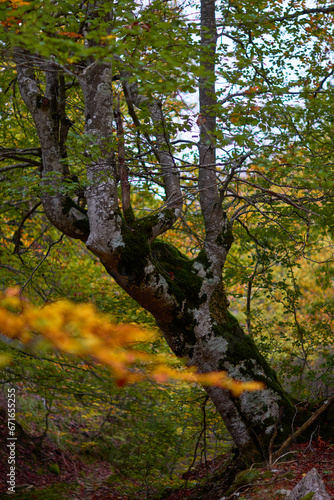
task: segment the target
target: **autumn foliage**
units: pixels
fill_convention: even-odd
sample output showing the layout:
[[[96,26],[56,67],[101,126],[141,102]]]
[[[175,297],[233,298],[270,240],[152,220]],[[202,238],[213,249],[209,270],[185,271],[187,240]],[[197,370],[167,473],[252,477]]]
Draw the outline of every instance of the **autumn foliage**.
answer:
[[[178,369],[171,366],[171,361],[165,356],[145,352],[145,345],[153,340],[153,333],[134,324],[114,324],[110,322],[110,318],[105,314],[98,313],[91,303],[76,304],[70,301],[62,300],[48,304],[41,308],[36,308],[29,301],[20,299],[19,288],[8,289],[0,298],[0,313],[1,333],[11,339],[18,339],[22,342],[38,349],[39,344],[45,340],[51,345],[64,353],[80,356],[92,356],[97,362],[105,364],[109,367],[118,385],[123,385],[147,378],[151,378],[161,383],[169,381],[173,379],[190,383],[198,382],[204,385],[214,385],[228,389],[236,396],[247,390],[259,390],[263,388],[263,384],[259,382],[243,382],[230,379],[225,372],[215,372],[199,374],[190,369]],[[10,359],[6,356],[1,359],[2,364],[10,363]]]

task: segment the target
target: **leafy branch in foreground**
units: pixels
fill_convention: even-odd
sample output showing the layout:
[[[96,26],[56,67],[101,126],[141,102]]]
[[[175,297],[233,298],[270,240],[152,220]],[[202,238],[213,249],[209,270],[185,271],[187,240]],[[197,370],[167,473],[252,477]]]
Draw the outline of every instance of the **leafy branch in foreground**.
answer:
[[[192,370],[178,370],[168,365],[167,358],[157,354],[150,354],[138,349],[138,344],[152,340],[152,333],[133,324],[114,324],[110,323],[108,316],[98,313],[91,303],[76,304],[63,300],[48,304],[41,308],[36,308],[29,302],[20,298],[18,289],[8,289],[6,293],[0,297],[0,311],[1,333],[12,339],[18,339],[22,342],[38,348],[38,336],[42,338],[62,352],[79,356],[92,356],[96,361],[109,366],[118,385],[135,382],[147,378],[151,378],[161,383],[172,379],[192,383],[198,382],[203,385],[221,387],[230,391],[235,397],[246,391],[260,390],[265,386],[260,382],[243,382],[234,380],[228,377],[225,372],[196,373]],[[3,364],[8,364],[11,360],[7,356],[0,360]]]

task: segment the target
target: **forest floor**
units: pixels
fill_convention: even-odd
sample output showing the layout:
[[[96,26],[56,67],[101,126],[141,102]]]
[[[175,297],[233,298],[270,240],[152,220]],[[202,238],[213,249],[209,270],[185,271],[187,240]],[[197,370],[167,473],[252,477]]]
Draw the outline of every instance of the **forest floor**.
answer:
[[[92,458],[87,459],[59,449],[45,440],[42,447],[38,450],[33,442],[26,437],[19,435],[16,444],[15,456],[16,494],[7,495],[8,456],[7,443],[8,430],[5,424],[5,419],[1,418],[0,425],[0,498],[8,498],[24,500],[145,500],[164,500],[203,499],[218,500],[222,499],[257,500],[276,500],[284,498],[288,490],[292,490],[302,477],[314,467],[318,470],[324,481],[328,493],[334,498],[334,445],[323,441],[319,438],[311,443],[295,445],[290,449],[291,453],[283,457],[282,461],[270,467],[263,465],[254,467],[246,472],[241,482],[234,493],[226,497],[219,489],[219,483],[215,485],[214,489],[205,494],[199,494],[196,483],[202,483],[221,468],[229,457],[225,455],[198,466],[190,473],[184,472],[180,478],[180,485],[183,479],[183,486],[173,491],[146,487],[145,482],[116,474],[108,462]]]

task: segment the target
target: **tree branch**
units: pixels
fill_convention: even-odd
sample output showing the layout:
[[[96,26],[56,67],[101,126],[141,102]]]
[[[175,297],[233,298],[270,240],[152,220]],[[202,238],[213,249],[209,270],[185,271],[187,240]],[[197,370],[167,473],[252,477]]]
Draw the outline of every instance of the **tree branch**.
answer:
[[[21,235],[22,229],[26,220],[30,217],[41,204],[41,202],[38,202],[23,216],[19,224],[18,228],[16,232],[14,241],[15,245],[13,253],[18,254],[20,249]]]
[[[270,18],[269,17],[268,22],[275,22],[293,19],[297,18],[303,15],[321,13],[327,14],[328,13],[334,12],[334,5],[331,6],[307,9],[304,9],[300,11],[296,12],[292,14],[286,14],[286,15],[274,18]]]
[[[294,440],[299,436],[315,422],[319,418],[322,413],[328,409],[330,405],[334,402],[334,395],[333,393],[323,404],[306,422],[287,439],[283,443],[274,456],[279,457],[281,454],[291,443]]]
[[[172,153],[168,134],[166,130],[164,120],[161,103],[156,100],[152,103],[149,106],[153,123],[156,126],[157,130],[155,134],[157,149],[160,165],[164,180],[167,199],[166,201],[168,208],[174,210],[175,220],[180,215],[183,203],[182,199],[182,195],[180,187],[180,177],[179,170],[176,165]]]
[[[35,167],[37,166],[30,163],[21,163],[19,164],[15,164],[0,168],[0,173],[2,173],[16,169],[21,168],[30,168]]]
[[[166,128],[162,108],[162,104],[157,100],[149,102],[147,97],[141,96],[138,92],[138,86],[136,82],[129,84],[128,80],[131,75],[127,72],[121,72],[121,78],[125,97],[130,115],[132,118],[136,127],[140,128],[140,122],[134,110],[134,106],[138,107],[147,106],[155,129],[155,145],[147,133],[145,136],[148,142],[152,146],[155,156],[159,163],[163,178],[166,197],[165,207],[162,212],[162,216],[159,222],[152,229],[153,239],[173,226],[178,217],[180,216],[183,204],[183,198],[181,190],[179,169],[175,163],[168,132]],[[167,215],[167,209],[170,213],[171,209],[174,216]]]
[[[223,265],[228,251],[232,242],[232,235],[229,222],[222,208],[222,201],[218,189],[216,169],[216,146],[215,142],[216,122],[215,64],[216,40],[215,0],[201,0],[201,68],[203,76],[199,77],[199,88],[200,114],[197,121],[200,130],[199,153],[200,158],[198,182],[200,201],[206,233],[205,248],[210,261],[218,268]]]
[[[18,83],[21,95],[33,118],[41,146],[43,167],[42,174],[42,190],[41,197],[46,215],[51,222],[61,231],[71,237],[86,241],[89,231],[88,221],[85,212],[79,207],[67,196],[59,192],[59,184],[62,184],[63,177],[67,170],[61,157],[58,139],[58,131],[55,127],[57,118],[53,116],[56,102],[55,74],[54,68],[51,63],[44,62],[47,83],[45,96],[41,95],[37,84],[34,70],[31,64],[32,55],[26,50],[16,47],[14,51],[14,59],[16,63]]]
[[[118,97],[117,107],[115,111],[115,116],[117,132],[118,144],[118,163],[119,175],[121,187],[122,205],[122,209],[125,219],[133,219],[133,212],[131,207],[130,190],[130,185],[128,177],[128,170],[125,161],[124,134],[121,111],[120,112],[120,107],[119,94]]]
[[[50,244],[46,253],[38,264],[33,271],[28,279],[25,283],[20,289],[20,294],[22,294],[24,290],[29,283],[32,279],[35,274],[39,268],[41,266],[48,256],[53,246],[61,242],[64,236],[64,234],[62,234],[60,238]]]

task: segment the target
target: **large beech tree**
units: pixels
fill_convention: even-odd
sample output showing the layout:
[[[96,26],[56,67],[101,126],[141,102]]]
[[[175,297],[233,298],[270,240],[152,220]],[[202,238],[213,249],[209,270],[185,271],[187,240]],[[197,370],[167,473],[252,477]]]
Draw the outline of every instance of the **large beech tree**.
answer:
[[[141,6],[129,0],[122,2],[100,0],[83,2],[2,2],[2,56],[3,100],[18,86],[22,102],[15,93],[13,113],[2,109],[7,141],[1,152],[7,182],[12,182],[20,169],[38,168],[41,180],[37,193],[48,219],[61,233],[82,241],[99,259],[112,278],[143,307],[151,312],[173,352],[201,372],[224,370],[234,379],[264,381],[265,389],[233,397],[229,391],[215,387],[205,388],[241,453],[265,455],[272,444],[281,442],[290,431],[296,408],[249,334],[245,333],[229,309],[222,272],[233,242],[235,225],[259,248],[276,247],[279,261],[283,247],[300,254],[305,250],[313,227],[324,226],[331,215],[331,131],[332,19],[333,7],[322,3],[309,10],[302,4],[256,0],[252,2],[201,0],[200,13],[194,8],[156,0]],[[151,211],[144,216],[138,194],[145,183],[152,191]],[[25,131],[11,144],[13,116],[25,124]],[[167,239],[173,228],[183,229],[179,248]],[[186,96],[198,89],[198,105]],[[194,249],[192,259],[184,251],[192,242]]]

